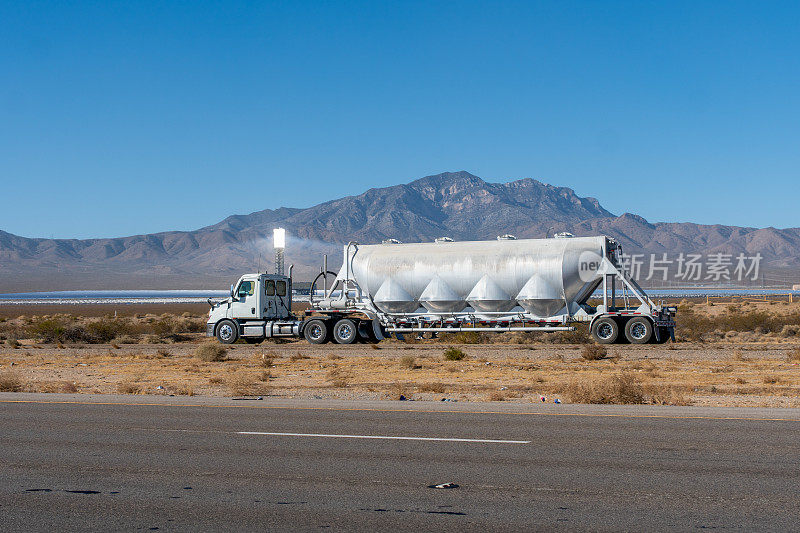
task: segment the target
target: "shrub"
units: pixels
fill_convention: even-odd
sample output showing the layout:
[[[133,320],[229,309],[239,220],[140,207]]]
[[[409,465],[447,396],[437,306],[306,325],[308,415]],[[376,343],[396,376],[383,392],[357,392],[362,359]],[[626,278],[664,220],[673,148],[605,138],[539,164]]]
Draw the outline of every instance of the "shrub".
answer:
[[[587,344],[582,347],[581,352],[581,357],[585,360],[600,360],[606,358],[608,353],[607,349],[604,345],[596,344]]]
[[[505,394],[499,391],[494,391],[490,392],[487,398],[490,401],[504,401],[506,398]]]
[[[800,347],[790,350],[787,354],[787,360],[791,362],[800,362]]]
[[[444,333],[439,338],[440,342],[460,344],[475,344],[486,343],[487,341],[486,335],[481,332],[475,331],[460,331],[462,332],[450,333]]]
[[[238,372],[229,379],[228,384],[231,391],[234,395],[265,395],[269,390],[269,386],[262,383],[258,383],[251,375],[245,372]]]
[[[206,362],[223,361],[227,353],[227,348],[221,345],[214,343],[207,343],[199,346],[195,351],[195,356],[201,360]]]
[[[66,381],[49,381],[45,382],[39,383],[37,388],[38,392],[47,393],[78,393],[78,388],[74,383]]]
[[[290,356],[290,361],[295,362],[299,360],[310,359],[310,357],[301,353],[302,352],[297,352],[297,353]]]
[[[410,355],[407,355],[400,357],[399,362],[401,368],[412,369],[416,368],[416,358]]]
[[[640,404],[645,403],[645,396],[644,389],[639,379],[631,373],[623,372],[623,373],[607,378],[592,382],[586,381],[571,383],[565,390],[571,401],[577,403],[604,404]]]
[[[274,366],[274,353],[270,352],[269,354],[261,354],[256,356],[256,363],[261,366],[265,368],[269,368]]]
[[[33,338],[45,343],[68,342],[89,342],[89,336],[87,331],[80,326],[69,324],[64,320],[55,318],[46,318],[36,321],[30,324],[27,329],[28,335]]]
[[[21,392],[23,389],[23,384],[20,378],[14,373],[8,372],[0,374],[0,392]]]
[[[463,360],[466,356],[465,352],[460,349],[451,346],[446,349],[443,354],[444,359],[451,361]]]
[[[120,382],[117,387],[117,392],[124,394],[139,394],[143,391],[141,385],[135,383],[127,382]]]

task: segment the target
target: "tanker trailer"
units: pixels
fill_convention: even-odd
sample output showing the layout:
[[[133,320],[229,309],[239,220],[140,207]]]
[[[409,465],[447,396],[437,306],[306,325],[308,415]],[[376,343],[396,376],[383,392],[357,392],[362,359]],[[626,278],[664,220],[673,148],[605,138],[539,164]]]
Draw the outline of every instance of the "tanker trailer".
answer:
[[[431,243],[400,243],[393,239],[377,245],[361,245],[352,242],[345,246],[343,265],[335,276],[325,266],[311,287],[311,309],[300,331],[311,342],[352,342],[360,337],[372,340],[408,333],[471,331],[549,331],[572,330],[572,322],[588,322],[592,336],[599,343],[662,343],[674,337],[675,308],[655,304],[621,266],[621,246],[610,237],[571,237],[566,235],[561,238],[520,239],[504,236],[492,241],[455,242],[450,239],[439,239]],[[593,307],[587,303],[599,289],[602,302]]]

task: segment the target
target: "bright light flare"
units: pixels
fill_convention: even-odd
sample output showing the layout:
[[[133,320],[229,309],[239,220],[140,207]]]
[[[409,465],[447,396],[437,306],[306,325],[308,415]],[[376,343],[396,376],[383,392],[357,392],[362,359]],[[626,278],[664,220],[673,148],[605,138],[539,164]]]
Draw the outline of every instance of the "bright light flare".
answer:
[[[275,228],[273,231],[273,247],[276,249],[285,249],[285,228]]]

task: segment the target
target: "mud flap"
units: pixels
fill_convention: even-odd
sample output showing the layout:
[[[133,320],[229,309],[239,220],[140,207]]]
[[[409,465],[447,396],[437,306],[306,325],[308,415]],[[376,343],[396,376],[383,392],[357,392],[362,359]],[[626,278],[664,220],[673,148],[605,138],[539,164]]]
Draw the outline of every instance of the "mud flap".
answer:
[[[668,328],[670,337],[673,343],[676,342],[674,330],[674,327],[670,327]]]
[[[377,320],[373,320],[371,321],[372,325],[372,329],[375,337],[378,341],[382,340],[386,338],[383,334],[382,328],[380,322]]]

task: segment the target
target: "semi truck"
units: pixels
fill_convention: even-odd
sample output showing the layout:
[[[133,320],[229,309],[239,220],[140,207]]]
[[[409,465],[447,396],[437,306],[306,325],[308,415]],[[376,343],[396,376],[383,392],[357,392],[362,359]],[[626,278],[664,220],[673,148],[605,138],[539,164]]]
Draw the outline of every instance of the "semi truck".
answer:
[[[292,313],[292,266],[285,276],[283,266],[283,234],[276,254],[276,273],[244,274],[231,288],[230,297],[210,303],[206,334],[228,345],[241,339],[253,344],[272,338],[305,338],[309,343],[374,343],[393,336],[402,340],[405,334],[424,335],[464,331],[487,332],[547,332],[575,330],[575,323],[586,323],[594,340],[600,344],[625,343],[663,343],[674,338],[676,308],[652,301],[624,268],[621,244],[607,236],[579,237],[563,234],[544,239],[518,239],[506,234],[494,240],[457,242],[446,237],[427,243],[404,243],[391,239],[379,244],[362,245],[352,241],[343,247],[343,261],[338,273],[329,271],[325,255],[322,268],[311,285],[308,308],[301,313]]]

